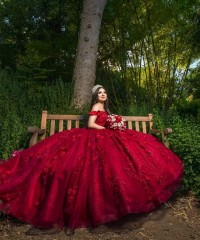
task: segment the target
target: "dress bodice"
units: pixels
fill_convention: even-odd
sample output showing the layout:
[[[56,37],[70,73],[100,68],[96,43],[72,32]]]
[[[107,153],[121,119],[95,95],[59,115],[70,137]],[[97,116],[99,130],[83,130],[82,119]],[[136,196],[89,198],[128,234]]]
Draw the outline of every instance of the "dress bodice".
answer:
[[[108,117],[108,113],[105,111],[91,111],[90,113],[89,111],[89,116],[97,116],[95,123],[101,126],[104,126],[107,118]]]

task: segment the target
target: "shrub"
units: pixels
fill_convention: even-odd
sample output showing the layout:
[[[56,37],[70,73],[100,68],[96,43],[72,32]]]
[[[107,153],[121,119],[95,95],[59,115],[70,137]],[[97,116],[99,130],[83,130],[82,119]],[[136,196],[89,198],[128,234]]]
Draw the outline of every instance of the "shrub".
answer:
[[[193,192],[198,196],[200,196],[200,133],[200,125],[196,119],[192,118],[182,118],[176,114],[170,114],[168,117],[168,123],[172,126],[173,130],[173,134],[169,137],[170,143],[170,148],[177,154],[178,154],[183,161],[184,162],[185,172],[183,180],[183,184],[184,188]]]
[[[5,159],[9,157],[11,152],[15,150],[27,147],[29,138],[27,131],[27,126],[40,126],[41,114],[42,110],[47,110],[53,113],[68,113],[73,112],[73,108],[70,103],[71,103],[72,91],[72,85],[68,83],[64,83],[62,80],[58,80],[56,83],[43,86],[39,88],[29,82],[20,81],[20,79],[16,78],[14,74],[9,74],[5,72],[1,71],[0,74],[0,140],[0,158]]]

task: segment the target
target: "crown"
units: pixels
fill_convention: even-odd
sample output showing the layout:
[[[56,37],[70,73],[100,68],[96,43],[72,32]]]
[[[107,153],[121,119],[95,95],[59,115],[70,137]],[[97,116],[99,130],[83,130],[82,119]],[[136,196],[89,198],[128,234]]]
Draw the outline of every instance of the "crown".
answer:
[[[104,87],[101,85],[95,85],[92,89],[92,94],[94,94],[98,88]]]

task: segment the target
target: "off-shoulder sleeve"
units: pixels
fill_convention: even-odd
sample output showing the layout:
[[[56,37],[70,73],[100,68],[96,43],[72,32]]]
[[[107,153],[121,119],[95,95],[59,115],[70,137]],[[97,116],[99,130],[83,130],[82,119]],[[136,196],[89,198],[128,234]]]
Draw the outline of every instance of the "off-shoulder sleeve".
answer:
[[[101,112],[99,111],[92,111],[87,114],[90,116],[99,116]]]

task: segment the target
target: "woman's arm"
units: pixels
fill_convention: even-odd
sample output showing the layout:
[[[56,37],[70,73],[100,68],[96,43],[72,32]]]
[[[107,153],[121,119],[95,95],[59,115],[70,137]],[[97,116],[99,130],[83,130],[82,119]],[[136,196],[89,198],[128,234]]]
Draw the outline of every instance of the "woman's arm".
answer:
[[[93,115],[94,116],[89,116],[88,123],[88,128],[99,129],[104,129],[106,128],[95,123],[97,116]]]

